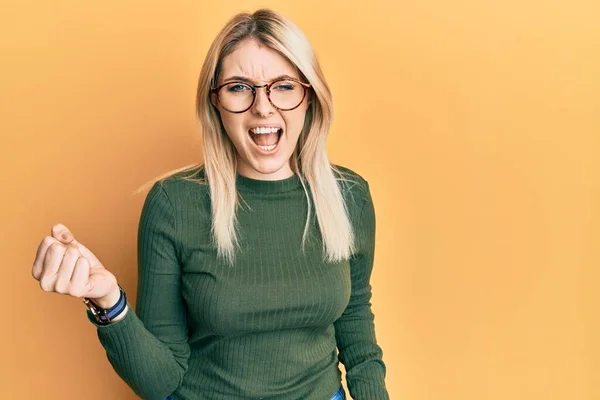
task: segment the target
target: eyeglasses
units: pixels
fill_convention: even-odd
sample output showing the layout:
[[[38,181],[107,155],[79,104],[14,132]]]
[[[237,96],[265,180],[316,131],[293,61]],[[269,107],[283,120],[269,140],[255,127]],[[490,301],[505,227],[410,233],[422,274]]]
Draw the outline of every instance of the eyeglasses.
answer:
[[[233,113],[242,113],[251,108],[255,101],[256,97],[256,90],[262,88],[266,88],[267,97],[271,105],[282,111],[290,111],[298,107],[303,101],[306,96],[307,90],[311,85],[292,78],[283,78],[264,85],[253,85],[246,82],[236,81],[228,82],[210,90],[211,93],[216,93],[218,103],[226,110]]]

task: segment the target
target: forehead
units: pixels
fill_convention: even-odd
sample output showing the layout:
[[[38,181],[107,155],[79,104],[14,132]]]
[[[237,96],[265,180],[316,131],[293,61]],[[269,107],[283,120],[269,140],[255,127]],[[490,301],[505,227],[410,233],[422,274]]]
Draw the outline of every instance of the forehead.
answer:
[[[221,69],[219,76],[219,81],[223,81],[233,76],[238,76],[245,77],[256,83],[261,82],[267,82],[282,75],[288,75],[295,78],[298,78],[297,68],[288,59],[276,51],[260,43],[254,39],[245,39],[238,44],[233,52],[223,58]]]

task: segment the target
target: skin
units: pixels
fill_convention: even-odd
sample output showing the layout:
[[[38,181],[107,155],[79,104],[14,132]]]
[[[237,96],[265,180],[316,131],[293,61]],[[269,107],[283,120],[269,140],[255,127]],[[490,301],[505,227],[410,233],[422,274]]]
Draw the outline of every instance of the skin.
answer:
[[[258,89],[255,102],[251,108],[242,114],[231,113],[223,109],[213,97],[212,102],[218,110],[228,136],[234,145],[237,153],[238,169],[239,174],[253,179],[264,180],[281,180],[292,176],[293,172],[290,166],[290,158],[297,144],[304,122],[309,102],[308,95],[296,109],[289,111],[280,111],[271,105],[264,89]],[[222,66],[217,85],[227,82],[231,76],[240,76],[246,78],[256,85],[260,85],[268,83],[282,75],[287,75],[296,79],[300,79],[297,69],[292,63],[279,53],[261,44],[251,37],[239,43],[236,49],[223,59]],[[276,124],[284,128],[276,154],[270,155],[264,155],[256,150],[248,132],[252,126]]]

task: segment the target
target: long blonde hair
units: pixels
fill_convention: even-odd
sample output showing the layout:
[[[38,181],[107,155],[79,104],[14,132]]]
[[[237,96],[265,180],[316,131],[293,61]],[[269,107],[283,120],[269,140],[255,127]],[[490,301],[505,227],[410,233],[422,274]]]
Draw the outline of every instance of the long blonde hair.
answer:
[[[248,38],[253,38],[263,45],[280,53],[295,65],[303,79],[311,84],[311,102],[306,112],[305,122],[296,147],[290,159],[290,168],[300,179],[308,200],[307,220],[305,225],[302,244],[303,249],[308,234],[312,206],[310,192],[314,203],[314,210],[322,236],[324,257],[331,262],[338,262],[349,258],[355,251],[355,236],[342,192],[347,182],[352,182],[351,176],[329,162],[326,152],[326,142],[333,116],[332,99],[330,91],[310,43],[299,28],[290,20],[268,9],[260,9],[252,13],[239,13],[229,20],[216,37],[209,49],[200,73],[197,89],[196,110],[203,137],[204,163],[190,165],[170,171],[144,184],[136,193],[143,191],[157,182],[184,171],[192,171],[191,175],[181,178],[186,180],[209,185],[212,217],[211,233],[217,248],[217,254],[233,266],[235,258],[235,249],[239,244],[236,230],[237,224],[236,212],[239,204],[236,182],[237,161],[235,147],[226,134],[217,110],[210,103],[210,90],[217,80],[223,58],[232,53],[241,41]],[[190,177],[200,169],[204,169],[206,179]]]

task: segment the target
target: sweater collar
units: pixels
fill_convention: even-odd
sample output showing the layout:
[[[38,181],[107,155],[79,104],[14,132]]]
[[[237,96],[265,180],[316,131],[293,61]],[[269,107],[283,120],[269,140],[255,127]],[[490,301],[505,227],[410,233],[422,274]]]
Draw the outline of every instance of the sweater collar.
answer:
[[[281,193],[295,190],[302,187],[302,183],[298,175],[296,173],[290,177],[278,180],[260,180],[251,178],[241,175],[236,171],[236,185],[239,191],[244,192],[265,193]]]

